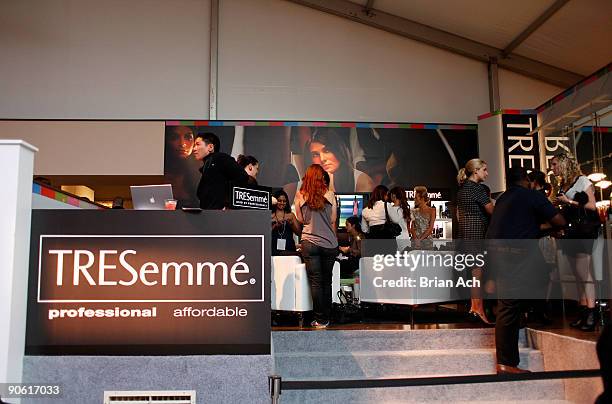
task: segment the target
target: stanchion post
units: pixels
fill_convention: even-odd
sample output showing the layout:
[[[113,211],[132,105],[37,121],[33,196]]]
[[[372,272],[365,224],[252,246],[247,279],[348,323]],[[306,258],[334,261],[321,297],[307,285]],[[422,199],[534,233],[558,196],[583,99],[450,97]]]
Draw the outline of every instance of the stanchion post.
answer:
[[[270,393],[271,401],[272,404],[279,404],[280,402],[281,388],[281,377],[277,375],[271,375],[273,376],[269,376],[269,389]]]

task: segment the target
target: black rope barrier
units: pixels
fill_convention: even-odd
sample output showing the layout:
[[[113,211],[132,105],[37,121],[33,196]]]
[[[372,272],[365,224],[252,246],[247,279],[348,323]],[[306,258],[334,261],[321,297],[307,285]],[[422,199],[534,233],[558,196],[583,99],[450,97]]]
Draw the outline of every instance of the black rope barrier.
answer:
[[[598,369],[587,369],[585,370],[576,370],[548,371],[512,374],[508,373],[498,374],[488,374],[457,376],[429,377],[417,378],[379,379],[330,380],[314,380],[310,381],[288,380],[283,380],[278,376],[270,376],[278,382],[280,378],[280,391],[287,390],[302,390],[343,389],[397,387],[426,386],[483,383],[524,381],[531,380],[545,380],[599,377],[602,372]]]

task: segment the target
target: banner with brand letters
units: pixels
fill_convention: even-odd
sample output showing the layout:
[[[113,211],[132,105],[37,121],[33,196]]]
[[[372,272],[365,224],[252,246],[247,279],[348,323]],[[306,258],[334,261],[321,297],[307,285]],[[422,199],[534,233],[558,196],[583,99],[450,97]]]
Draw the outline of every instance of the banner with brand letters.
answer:
[[[270,354],[270,328],[269,275],[270,271],[269,213],[262,211],[237,211],[188,213],[180,211],[106,211],[33,211],[32,228],[26,353],[34,354]]]
[[[538,132],[530,134],[537,125],[537,115],[533,114],[526,115],[522,114],[502,114],[502,123],[504,150],[506,169],[514,167],[523,167],[527,169],[540,169],[540,156],[538,138]]]

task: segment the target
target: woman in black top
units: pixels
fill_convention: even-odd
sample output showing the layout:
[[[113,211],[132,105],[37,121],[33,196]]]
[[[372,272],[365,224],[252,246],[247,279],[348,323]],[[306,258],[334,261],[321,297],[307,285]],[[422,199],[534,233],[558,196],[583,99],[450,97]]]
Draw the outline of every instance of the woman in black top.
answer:
[[[294,214],[292,213],[287,194],[282,189],[274,194],[277,202],[273,207],[271,216],[272,222],[272,255],[283,255],[295,253],[296,249],[294,238],[294,234],[299,236],[301,233],[301,227]]]
[[[361,229],[360,221],[357,216],[352,216],[346,219],[346,228],[349,238],[350,246],[339,247],[339,250],[348,258],[340,261],[341,269],[341,277],[345,278],[348,277],[352,277],[354,273],[359,267],[359,260],[361,257],[361,242],[365,237]]]
[[[240,154],[236,159],[237,163],[242,167],[249,176],[248,185],[258,185],[256,180],[259,170],[259,163],[257,159],[253,156],[248,155],[244,155]]]
[[[485,161],[478,159],[472,159],[467,162],[466,166],[459,171],[457,178],[460,187],[457,196],[457,216],[459,227],[459,239],[464,250],[473,253],[480,253],[484,251],[483,241],[486,234],[490,216],[492,215],[494,206],[491,199],[482,183],[488,176],[487,165]],[[486,316],[480,287],[473,287],[471,291],[471,305],[470,314],[480,318],[485,323],[490,323]],[[482,280],[482,268],[472,268],[472,277]]]

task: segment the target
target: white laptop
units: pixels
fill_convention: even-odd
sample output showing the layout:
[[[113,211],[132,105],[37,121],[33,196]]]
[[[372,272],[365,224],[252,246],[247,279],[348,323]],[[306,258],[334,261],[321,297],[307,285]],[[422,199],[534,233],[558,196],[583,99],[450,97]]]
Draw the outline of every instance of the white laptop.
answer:
[[[173,199],[172,187],[171,184],[164,184],[160,185],[130,186],[131,195],[134,209],[139,210],[165,210],[165,201],[168,199]]]

